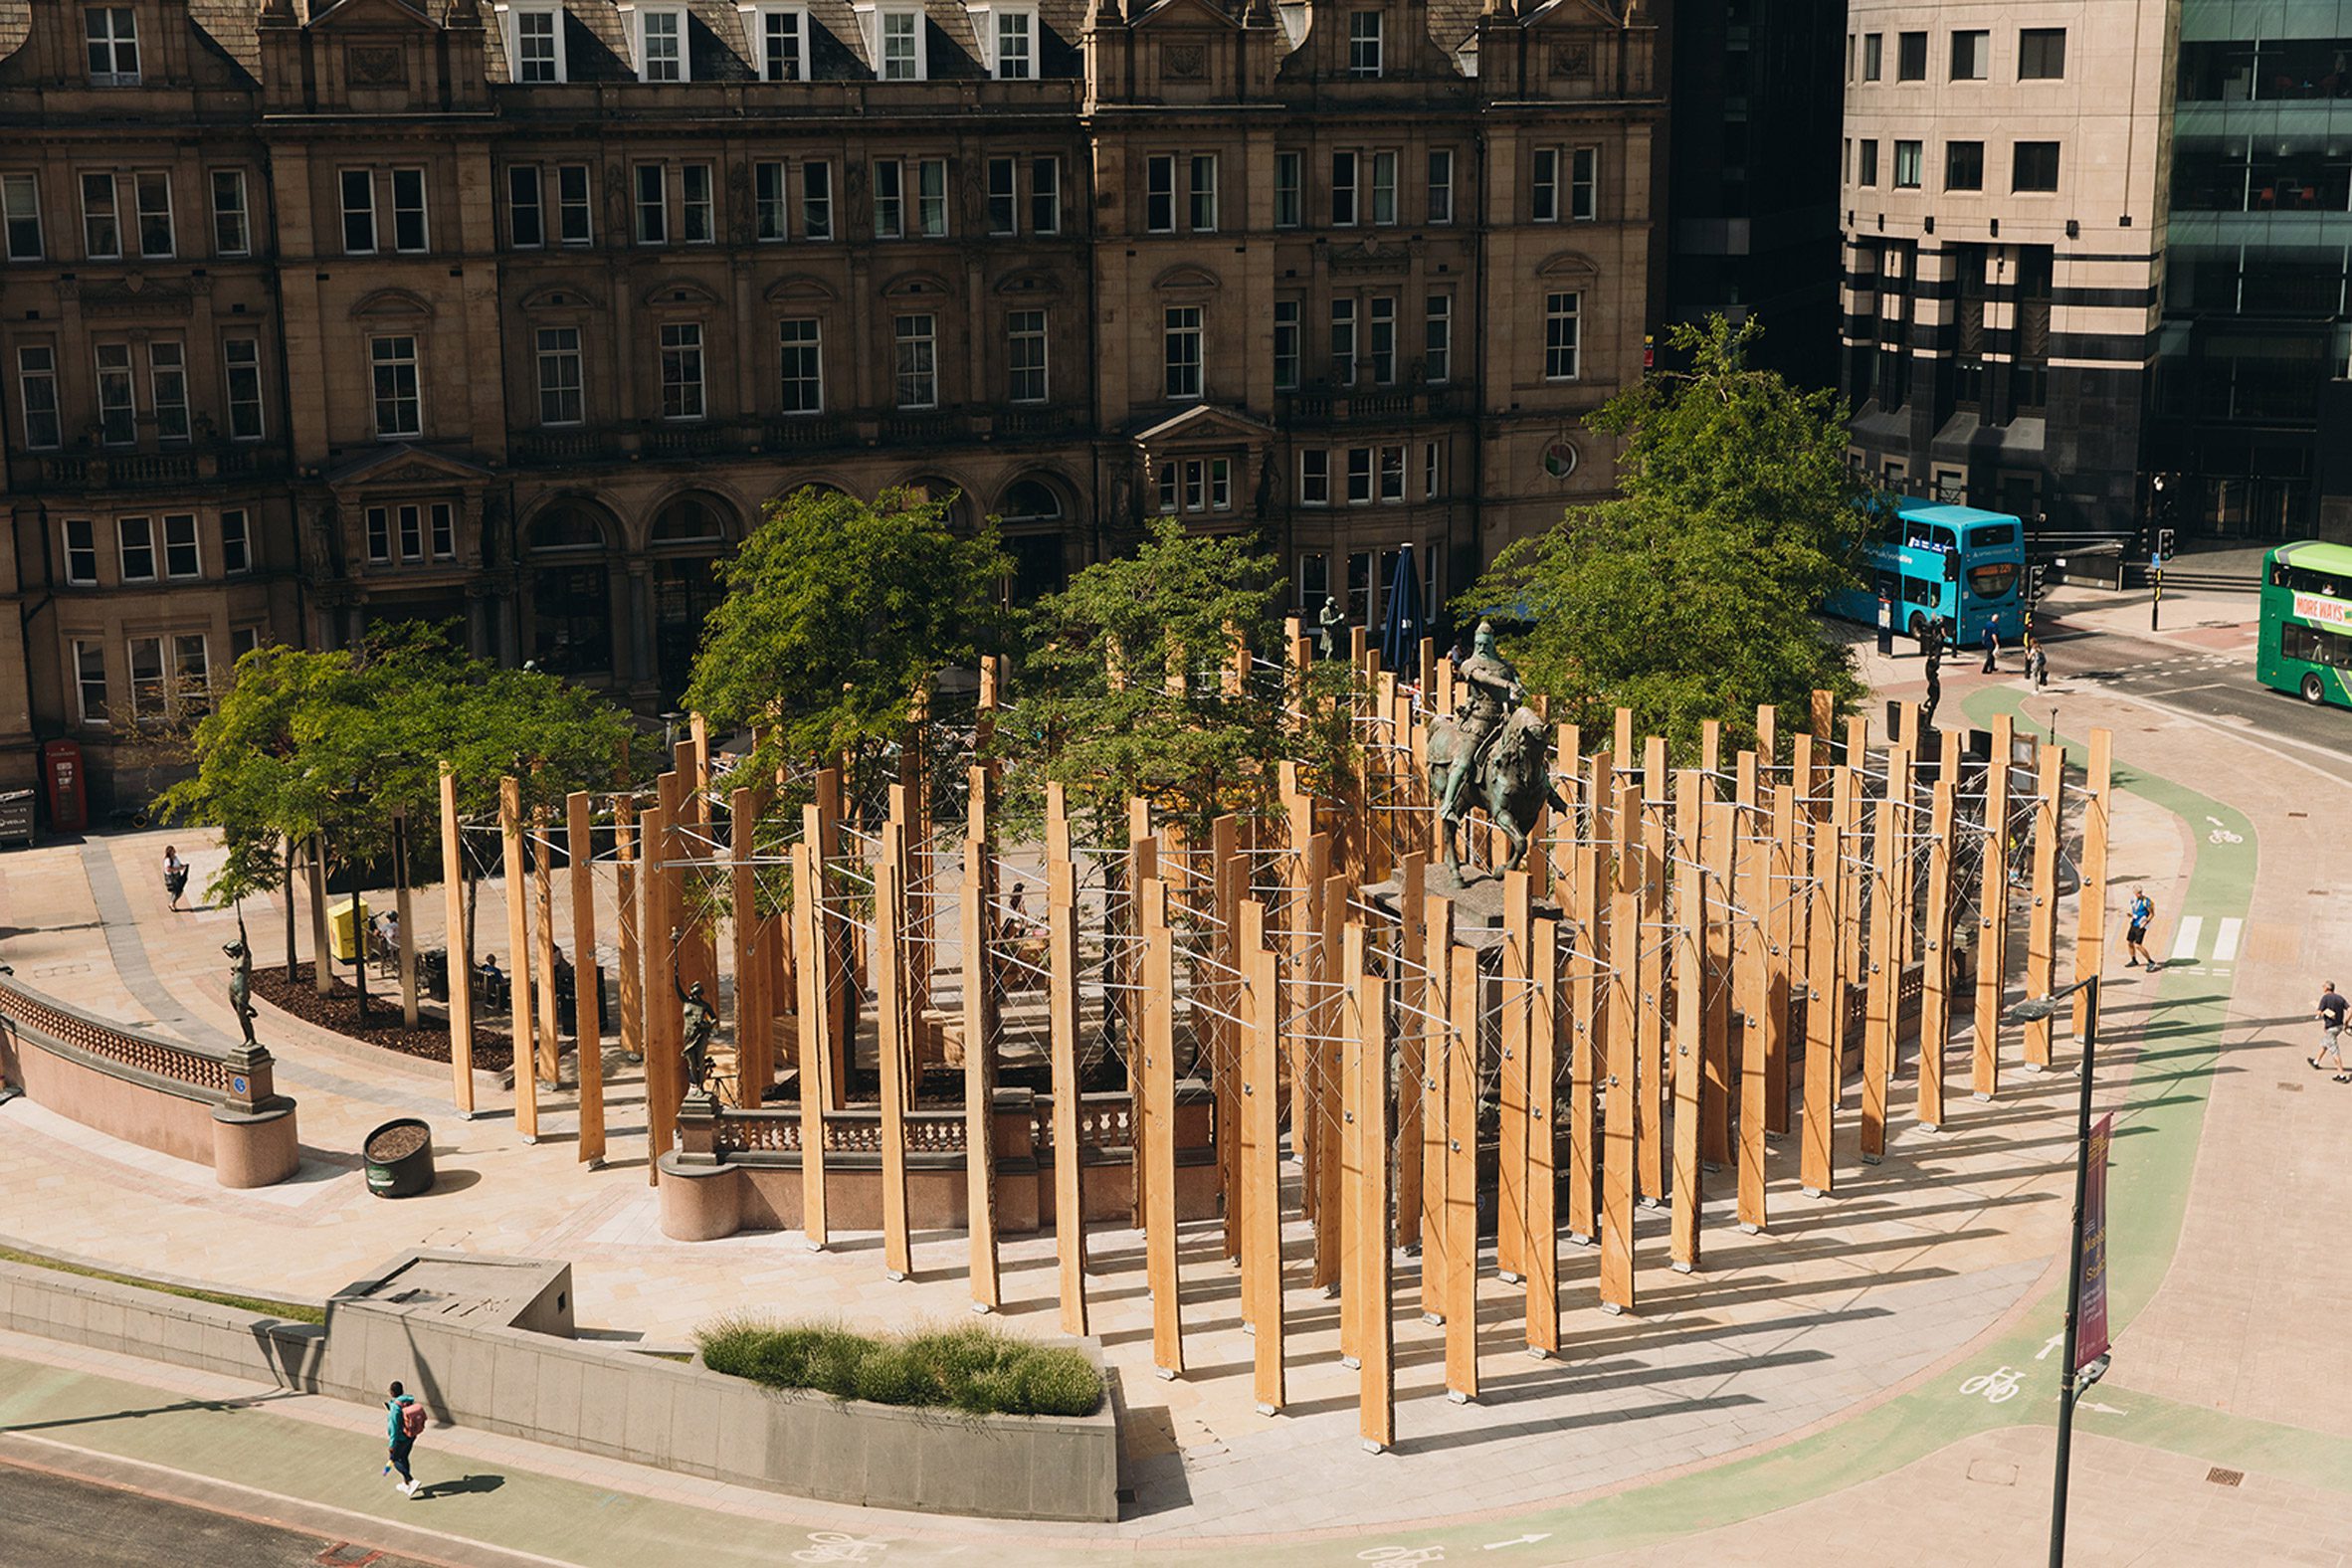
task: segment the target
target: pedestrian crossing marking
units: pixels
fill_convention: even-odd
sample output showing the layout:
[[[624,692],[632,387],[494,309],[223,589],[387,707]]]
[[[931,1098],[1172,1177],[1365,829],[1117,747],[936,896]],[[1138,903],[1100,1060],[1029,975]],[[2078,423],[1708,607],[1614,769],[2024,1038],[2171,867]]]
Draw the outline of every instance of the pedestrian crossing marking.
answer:
[[[2169,961],[2176,962],[2193,961],[2197,956],[2204,923],[2202,916],[2191,915],[2183,918],[2178,928]]]
[[[2228,917],[2220,920],[2212,958],[2217,964],[2234,961],[2242,934],[2243,922],[2240,917]]]

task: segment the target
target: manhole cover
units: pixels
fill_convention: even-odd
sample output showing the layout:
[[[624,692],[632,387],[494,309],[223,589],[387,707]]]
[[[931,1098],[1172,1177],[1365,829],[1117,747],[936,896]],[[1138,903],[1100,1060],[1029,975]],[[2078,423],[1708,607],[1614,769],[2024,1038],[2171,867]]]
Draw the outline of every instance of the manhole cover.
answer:
[[[2209,1482],[2220,1485],[2234,1487],[2239,1486],[2244,1478],[2244,1471],[2216,1467],[2210,1470],[2207,1478]]]

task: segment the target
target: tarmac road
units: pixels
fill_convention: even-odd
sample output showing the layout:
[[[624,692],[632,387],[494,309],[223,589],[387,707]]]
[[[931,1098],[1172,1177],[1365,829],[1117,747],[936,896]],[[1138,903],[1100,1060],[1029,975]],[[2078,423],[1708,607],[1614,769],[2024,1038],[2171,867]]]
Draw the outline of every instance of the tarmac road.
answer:
[[[2324,769],[2339,778],[2352,783],[2352,709],[2308,704],[2293,693],[2272,691],[2255,681],[2252,655],[2186,648],[2171,653],[2155,642],[2111,635],[2055,639],[2051,643],[2052,687],[2026,697],[2026,711],[2039,715],[2054,697],[2063,708],[2065,686],[2088,686],[2154,703]]]
[[[140,1492],[99,1485],[0,1461],[0,1568],[116,1568],[128,1564],[165,1563],[184,1568],[422,1568],[412,1559],[382,1554],[368,1547],[181,1504]]]

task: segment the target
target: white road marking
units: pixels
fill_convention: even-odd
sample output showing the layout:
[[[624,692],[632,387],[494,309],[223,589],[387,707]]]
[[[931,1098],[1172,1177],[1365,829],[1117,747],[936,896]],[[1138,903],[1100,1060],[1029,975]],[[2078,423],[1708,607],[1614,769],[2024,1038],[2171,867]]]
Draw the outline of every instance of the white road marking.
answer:
[[[2183,918],[2179,925],[2169,961],[2178,962],[2192,961],[2197,957],[2199,944],[2202,935],[2203,917],[2192,915]]]
[[[2221,920],[2218,927],[2214,949],[2211,955],[2212,961],[2219,963],[2235,961],[2244,922],[2240,917],[2228,917]]]

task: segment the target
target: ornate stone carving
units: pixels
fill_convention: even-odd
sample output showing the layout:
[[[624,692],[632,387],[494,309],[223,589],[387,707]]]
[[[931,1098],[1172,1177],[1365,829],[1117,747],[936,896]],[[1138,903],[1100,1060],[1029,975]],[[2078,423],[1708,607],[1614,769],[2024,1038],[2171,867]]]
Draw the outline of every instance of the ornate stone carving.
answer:
[[[1551,74],[1556,78],[1589,78],[1593,72],[1593,57],[1590,43],[1560,42],[1554,45],[1551,58]]]
[[[406,82],[406,69],[403,50],[397,45],[353,44],[346,50],[346,76],[351,85],[357,87],[403,86]]]
[[[1201,81],[1206,79],[1206,48],[1196,43],[1171,43],[1165,48],[1165,74],[1170,80],[1185,81]]]

